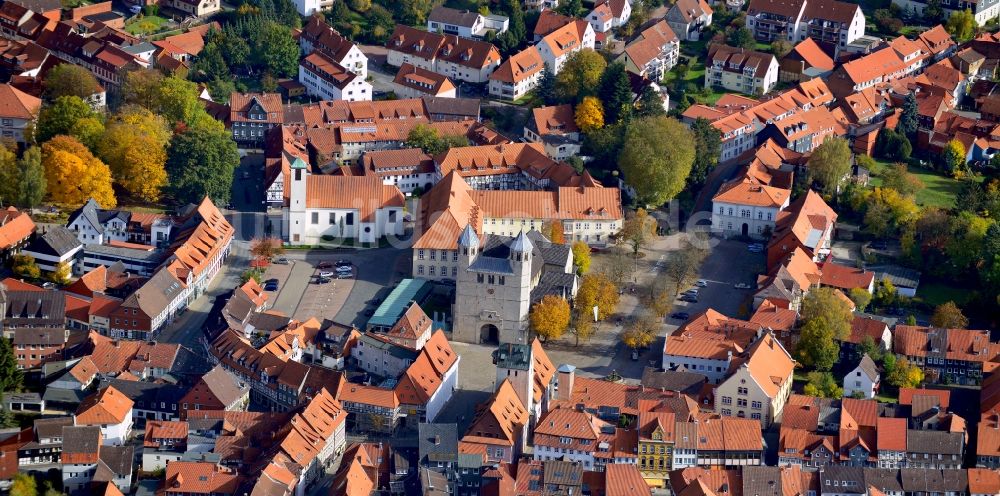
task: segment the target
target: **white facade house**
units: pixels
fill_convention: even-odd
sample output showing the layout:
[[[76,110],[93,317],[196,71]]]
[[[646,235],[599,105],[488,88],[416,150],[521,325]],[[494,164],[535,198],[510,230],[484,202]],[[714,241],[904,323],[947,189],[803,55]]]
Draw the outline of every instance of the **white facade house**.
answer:
[[[643,31],[626,45],[624,52],[619,58],[625,65],[627,71],[647,78],[655,83],[661,81],[667,72],[676,65],[679,57],[679,39],[672,29],[666,22],[661,20]]]
[[[780,418],[781,414],[791,392],[794,361],[779,341],[771,333],[767,333],[753,343],[746,352],[747,359],[716,388],[715,405],[715,412],[725,417],[733,416],[759,420],[765,428]]]
[[[484,15],[474,11],[454,9],[442,6],[438,6],[431,11],[427,20],[427,31],[431,32],[458,36],[468,38],[481,38],[490,32],[498,35],[506,31],[509,26],[509,20],[506,16],[494,15]]]
[[[843,383],[843,396],[850,397],[857,395],[865,399],[873,399],[878,391],[880,380],[880,373],[874,362],[866,353],[862,358],[858,366],[844,376]]]
[[[425,409],[426,422],[434,422],[457,388],[458,372],[461,356],[456,356],[456,360],[449,369],[445,372],[441,378],[441,384],[433,393],[428,400]]]
[[[304,58],[300,64],[298,81],[305,86],[307,94],[327,100],[368,101],[372,100],[373,86],[362,77],[348,70],[323,52],[314,52]]]
[[[302,16],[310,16],[315,13],[327,10],[333,5],[333,0],[293,0],[293,4],[294,4],[298,13]]]
[[[558,74],[562,67],[572,54],[584,49],[594,49],[596,38],[595,30],[587,21],[577,20],[560,28],[545,36],[536,46],[541,57],[550,71],[554,74]]]
[[[304,56],[316,51],[322,51],[340,65],[363,79],[367,78],[368,58],[355,43],[343,36],[318,16],[313,16],[303,28],[299,41],[301,51]]]
[[[71,230],[61,226],[48,227],[43,233],[36,232],[35,237],[21,250],[22,254],[32,256],[40,269],[45,272],[52,272],[61,264],[74,265],[78,253],[83,250],[83,246]]]
[[[706,65],[705,88],[719,87],[732,91],[755,95],[762,95],[768,93],[778,81],[779,71],[779,65],[774,55],[722,45],[716,45],[710,50]]]
[[[5,106],[0,112],[0,137],[13,140],[18,143],[25,143],[25,132],[35,121],[41,106],[41,99],[23,92],[7,84],[0,84],[0,100],[5,101]]]
[[[712,222],[712,231],[726,237],[747,236],[764,240],[774,229],[778,214],[789,206],[791,191],[761,184],[755,180],[743,178],[730,182],[723,186],[713,199]]]
[[[526,95],[538,85],[544,72],[545,64],[537,47],[531,46],[511,56],[490,75],[488,85],[490,95],[495,98],[510,101],[518,100]]]
[[[800,0],[788,2],[776,2],[769,0],[752,0],[747,9],[746,26],[758,41],[769,42],[779,39],[783,39],[795,45],[809,37],[816,41],[830,44],[842,49],[865,34],[865,17],[859,5],[837,0]]]
[[[395,186],[385,185],[380,178],[375,176],[353,177],[309,174],[303,162],[292,163],[289,205],[284,210],[284,225],[285,241],[295,245],[315,245],[324,240],[348,239],[371,244],[386,235],[402,236],[404,226],[403,212],[404,196]]]

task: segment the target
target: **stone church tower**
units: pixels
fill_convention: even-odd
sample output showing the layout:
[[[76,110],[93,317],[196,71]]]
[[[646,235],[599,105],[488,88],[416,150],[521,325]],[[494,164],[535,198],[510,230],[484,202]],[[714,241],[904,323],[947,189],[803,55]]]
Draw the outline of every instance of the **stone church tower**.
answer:
[[[523,231],[507,247],[499,246],[486,250],[471,226],[467,225],[458,239],[459,269],[456,284],[456,300],[453,310],[453,339],[463,342],[478,343],[514,343],[527,344],[528,315],[531,302],[533,245]]]

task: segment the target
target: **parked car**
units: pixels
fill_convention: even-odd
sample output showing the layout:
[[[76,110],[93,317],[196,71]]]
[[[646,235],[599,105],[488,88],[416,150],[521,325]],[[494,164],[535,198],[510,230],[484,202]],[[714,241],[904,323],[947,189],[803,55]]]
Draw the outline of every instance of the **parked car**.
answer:
[[[133,14],[139,14],[142,10],[142,6],[138,5],[133,5],[129,7],[129,11]]]
[[[347,267],[336,267],[335,271],[338,273],[349,273],[353,272],[353,268],[349,266],[345,266]]]
[[[672,314],[671,313],[670,318],[680,320],[686,320],[690,318],[690,314],[686,312],[676,312]]]
[[[320,271],[319,276],[320,277],[333,278],[336,274],[332,271]]]
[[[265,281],[264,288],[265,291],[277,291],[279,287],[278,279],[269,279]]]
[[[751,287],[749,284],[745,283],[738,283],[734,285],[735,290],[736,289],[750,289]]]
[[[333,263],[332,263],[328,261],[322,261],[324,262],[319,262],[316,267],[319,269],[329,269],[333,267]]]
[[[637,350],[632,350],[631,355],[631,359],[634,361],[638,361],[639,357],[639,354]]]
[[[692,288],[685,291],[681,294],[683,295],[698,296],[700,290]]]
[[[763,251],[764,247],[761,243],[756,243],[748,245],[748,251],[755,253],[758,253]]]
[[[338,260],[335,264],[336,267],[348,267],[352,266],[352,263],[346,260]]]
[[[326,284],[332,281],[332,279],[323,277],[320,277],[316,279],[316,284]]]
[[[287,265],[290,263],[288,259],[284,257],[279,257],[281,258],[278,258],[273,262],[274,264]]]
[[[338,273],[336,278],[339,279],[348,279],[353,278],[353,274],[349,272],[345,273]]]
[[[707,287],[708,283],[707,281],[703,279],[700,279],[696,281],[695,286],[702,288]]]
[[[682,295],[680,298],[681,301],[693,303],[697,303],[698,301],[697,297],[693,295]]]

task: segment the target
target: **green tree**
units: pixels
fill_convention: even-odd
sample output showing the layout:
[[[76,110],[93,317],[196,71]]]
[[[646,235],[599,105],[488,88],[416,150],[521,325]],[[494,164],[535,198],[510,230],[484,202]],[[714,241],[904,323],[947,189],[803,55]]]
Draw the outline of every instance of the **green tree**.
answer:
[[[71,280],[72,276],[72,267],[66,262],[61,262],[54,266],[55,270],[50,273],[49,276],[50,281],[60,286],[68,284]]]
[[[37,129],[37,138],[39,143],[43,143],[60,134],[70,134],[73,127],[79,120],[92,117],[96,115],[90,106],[83,100],[76,96],[64,96],[56,99],[53,104],[43,108],[39,114]]]
[[[695,147],[695,155],[688,181],[689,185],[698,186],[702,185],[711,171],[717,165],[721,150],[721,132],[705,118],[697,118],[691,126]]]
[[[571,246],[571,250],[573,254],[573,260],[577,273],[580,275],[586,274],[589,270],[592,262],[591,259],[590,248],[585,241],[577,240]]]
[[[673,295],[678,294],[683,286],[691,282],[697,274],[698,270],[707,254],[690,243],[685,243],[682,247],[669,253],[665,261],[663,269],[665,278],[674,284],[674,288]]]
[[[856,307],[857,311],[863,312],[864,310],[872,300],[872,294],[865,289],[861,288],[852,288],[849,293],[850,298]]]
[[[909,139],[905,136],[891,129],[885,128],[880,131],[876,140],[875,152],[877,156],[890,160],[904,162],[908,160],[912,152],[912,145]]]
[[[65,63],[57,65],[48,71],[43,81],[45,96],[50,100],[55,100],[64,96],[75,96],[85,100],[100,91],[100,86],[91,72],[85,68],[78,65]]]
[[[896,362],[892,368],[886,375],[888,384],[901,388],[905,387],[912,388],[920,387],[924,379],[924,373],[917,365],[913,364],[904,358],[903,360]]]
[[[409,132],[406,143],[407,147],[421,149],[430,156],[435,156],[447,151],[453,147],[468,146],[468,139],[463,136],[455,135],[449,135],[441,136],[435,128],[425,124],[418,124]]]
[[[236,145],[228,133],[210,129],[192,128],[184,132],[173,136],[168,149],[166,167],[169,178],[169,188],[179,201],[194,203],[199,202],[206,196],[210,197],[214,203],[223,205],[229,202],[234,170],[240,159]]]
[[[666,111],[663,105],[664,102],[658,91],[651,85],[644,88],[638,100],[634,114],[639,118],[649,117],[666,116]]]
[[[394,3],[397,13],[397,17],[402,24],[413,25],[425,25],[427,17],[434,4],[429,0],[401,0]]]
[[[888,167],[882,174],[882,186],[896,190],[902,195],[907,196],[913,196],[920,190],[924,188],[923,182],[915,175],[909,172],[906,165],[902,163],[897,163]]]
[[[804,365],[819,371],[829,371],[839,358],[840,344],[835,340],[833,327],[827,323],[822,316],[805,322],[800,329],[800,338],[796,346],[796,354],[800,362]]]
[[[47,184],[44,170],[41,160],[41,151],[37,146],[26,149],[18,163],[18,188],[17,203],[23,207],[34,208],[41,204],[47,191]]]
[[[970,40],[975,34],[977,25],[975,17],[970,9],[967,8],[963,11],[956,11],[951,14],[947,21],[946,26],[947,31],[955,37],[960,42],[965,42]]]
[[[76,138],[89,149],[96,150],[97,145],[105,131],[105,125],[99,117],[93,117],[85,117],[78,120],[71,127],[68,134]]]
[[[824,191],[831,193],[838,192],[845,179],[852,169],[851,152],[846,140],[838,137],[827,138],[827,139],[813,151],[808,163],[810,181],[821,185]]]
[[[956,139],[950,140],[942,154],[942,161],[948,173],[955,177],[960,177],[966,172],[966,153],[965,146]]]
[[[923,18],[927,25],[935,25],[940,24],[942,19],[945,17],[945,13],[943,9],[941,0],[928,0],[923,11]]]
[[[17,156],[13,151],[5,146],[0,145],[0,206],[4,205],[8,205],[16,201],[18,194],[17,188],[20,174],[17,164]]]
[[[752,50],[756,47],[756,42],[751,31],[745,27],[741,27],[735,30],[728,36],[728,44],[733,47],[742,48],[746,50]]]
[[[543,72],[535,91],[537,96],[540,98],[545,105],[554,105],[558,104],[560,100],[556,85],[556,79],[553,73],[546,66],[543,70]]]
[[[965,329],[969,324],[968,318],[964,315],[959,307],[953,301],[949,301],[936,307],[930,321],[933,326],[942,328],[955,329]]]
[[[579,17],[583,10],[582,0],[569,0],[560,3],[556,9],[557,12],[566,16],[573,17]]]
[[[918,127],[918,104],[914,93],[910,91],[905,98],[899,121],[894,131],[901,134],[911,141],[915,138]]]
[[[556,77],[556,85],[557,91],[563,101],[579,102],[586,96],[592,96],[598,87],[603,73],[607,65],[603,56],[591,49],[583,49],[572,54],[566,61]]]
[[[509,19],[509,24],[508,31],[515,40],[527,40],[527,32],[524,13],[521,2],[517,0],[503,0],[503,9],[506,13]]]
[[[10,488],[10,496],[38,496],[38,490],[36,480],[31,475],[24,473],[19,473],[14,476],[12,484]],[[4,341],[8,341],[5,338]]]
[[[166,148],[171,136],[167,123],[163,118],[142,107],[136,106],[126,106],[111,119],[97,149],[99,157],[110,167],[116,182],[132,194],[144,200],[155,201],[159,199],[161,188],[166,184],[167,176],[164,166],[166,159]]]
[[[836,294],[836,290],[824,287],[812,289],[802,301],[800,315],[801,320],[806,323],[814,320],[821,321],[829,330],[834,339],[842,341],[850,336],[853,317],[852,312],[848,304]]]
[[[655,117],[632,120],[627,127],[622,150],[619,156],[619,166],[625,177],[626,182],[635,189],[641,204],[658,206],[673,198],[683,189],[695,158],[695,148],[691,132],[682,124],[675,119],[664,117]]]
[[[210,42],[205,45],[192,66],[192,72],[199,80],[208,81],[218,78],[231,77],[231,72],[225,60],[222,49],[215,42]]]
[[[628,118],[632,108],[632,95],[631,84],[623,63],[617,62],[608,66],[601,77],[598,93],[599,100],[603,103],[605,122],[616,123]]]
[[[873,296],[873,300],[877,306],[885,308],[893,306],[898,301],[898,293],[893,283],[887,278],[883,278],[876,286],[875,292]]]
[[[560,338],[567,329],[570,323],[570,308],[568,302],[564,299],[554,295],[546,295],[537,303],[533,305],[529,314],[529,319],[532,331],[546,341]]]
[[[289,77],[297,73],[300,50],[290,31],[287,27],[277,23],[269,23],[258,34],[254,41],[257,48],[256,52],[260,58],[259,62],[267,72],[277,77]]]
[[[843,389],[837,382],[836,378],[829,372],[812,371],[807,374],[807,382],[804,388],[804,394],[808,396],[839,399],[843,396]]]
[[[771,51],[777,59],[781,59],[785,57],[789,53],[790,53],[793,47],[792,47],[791,43],[783,39],[778,39],[771,43]]]

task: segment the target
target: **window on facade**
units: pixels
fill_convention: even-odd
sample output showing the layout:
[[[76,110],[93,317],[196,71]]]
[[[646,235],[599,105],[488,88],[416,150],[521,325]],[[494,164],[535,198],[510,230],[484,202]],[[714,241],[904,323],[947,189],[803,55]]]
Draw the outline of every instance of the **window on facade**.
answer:
[[[353,225],[354,223],[354,213],[350,212],[346,214],[345,219],[345,224],[348,225]]]
[[[319,214],[318,212],[314,212],[312,213],[311,214],[311,224],[315,225],[318,224]]]

